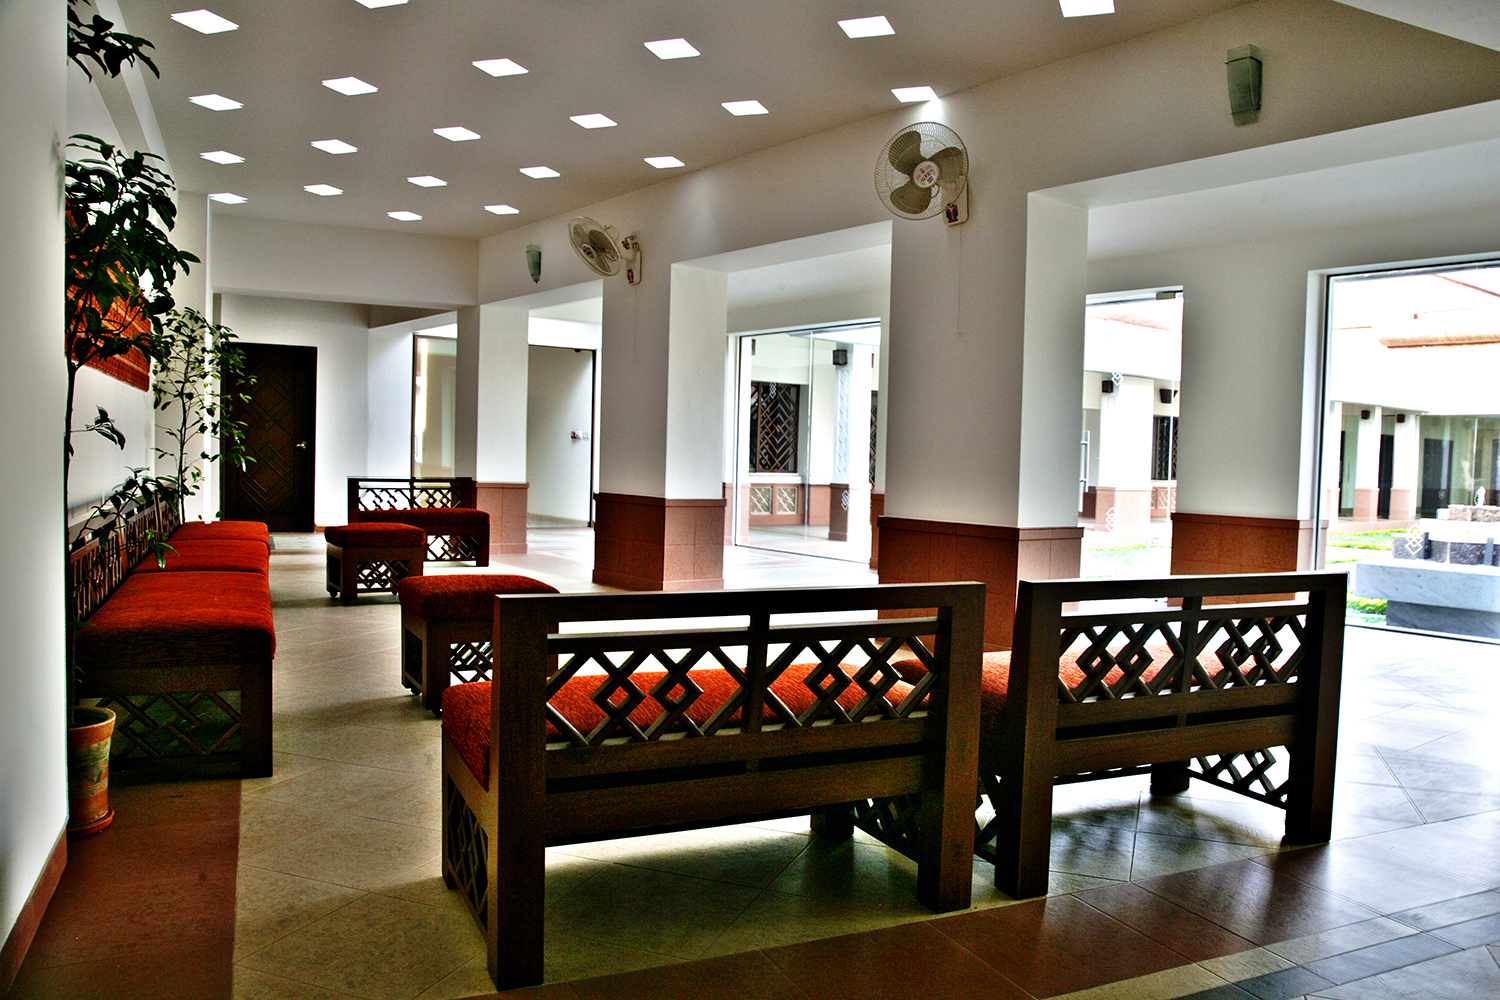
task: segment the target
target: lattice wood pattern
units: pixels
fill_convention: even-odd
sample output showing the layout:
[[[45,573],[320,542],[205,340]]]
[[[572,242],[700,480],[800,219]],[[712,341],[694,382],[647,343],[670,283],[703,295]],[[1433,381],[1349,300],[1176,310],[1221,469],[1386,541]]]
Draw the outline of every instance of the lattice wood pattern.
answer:
[[[753,382],[751,386],[751,472],[796,472],[800,421],[799,407],[800,387],[796,385],[768,382]]]
[[[475,491],[473,478],[391,478],[351,477],[348,481],[348,507],[350,511],[417,508],[473,508],[475,504]]]
[[[444,775],[442,799],[444,813],[443,832],[443,846],[445,878],[463,893],[481,927],[487,927],[489,920],[488,892],[488,838],[479,819],[456,788],[451,778]]]
[[[393,592],[400,580],[412,574],[412,565],[406,560],[369,560],[359,562],[356,580],[356,590],[362,592],[366,591],[379,592]]]
[[[480,547],[477,539],[468,535],[433,535],[428,539],[427,558],[432,561],[462,561],[477,560],[480,556]]]
[[[215,757],[236,753],[240,750],[241,714],[237,692],[182,692],[173,694],[117,695],[99,698],[99,706],[114,709],[117,718],[111,746],[111,760],[134,762],[140,760],[163,761],[169,759]]]
[[[492,644],[487,641],[475,643],[451,643],[449,671],[454,683],[464,683],[489,679],[492,660]]]

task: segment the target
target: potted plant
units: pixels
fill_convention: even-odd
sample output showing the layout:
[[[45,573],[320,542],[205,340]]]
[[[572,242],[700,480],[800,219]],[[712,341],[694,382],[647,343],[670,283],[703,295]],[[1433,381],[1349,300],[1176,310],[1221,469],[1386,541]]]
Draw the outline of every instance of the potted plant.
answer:
[[[91,421],[75,429],[73,415],[78,373],[82,367],[137,350],[151,358],[151,334],[160,331],[162,315],[172,308],[170,283],[197,258],[174,247],[167,235],[176,218],[172,179],[156,166],[153,154],[125,152],[93,136],[77,135],[68,144],[83,154],[66,163],[67,285],[65,303],[64,352],[68,366],[63,440],[65,525],[70,507],[68,492],[73,433],[98,433],[123,449],[126,438],[101,406]],[[65,656],[70,768],[70,834],[94,833],[108,825],[113,814],[107,803],[108,739],[114,720],[110,710],[77,705],[78,678],[73,651],[74,621],[66,621]],[[92,65],[116,77],[126,65],[139,62],[156,74],[157,69],[144,50],[153,46],[143,38],[115,31],[112,23],[97,14],[86,20],[81,11],[91,0],[68,0],[68,58],[92,79]],[[134,471],[124,484],[102,500],[94,512],[119,511],[141,488],[141,477]],[[100,528],[91,515],[78,537]],[[65,553],[76,539],[65,536]]]
[[[233,342],[236,336],[227,326],[211,323],[193,308],[180,308],[169,313],[152,339],[154,362],[152,382],[153,405],[168,423],[158,422],[158,432],[171,441],[171,447],[156,446],[156,455],[172,464],[159,483],[172,494],[180,518],[185,520],[184,501],[199,491],[208,463],[220,458],[243,465],[248,459],[244,451],[245,422],[230,417],[233,404],[248,402],[249,397],[236,389],[226,392],[225,387],[254,385],[244,372],[244,354]],[[209,441],[219,441],[218,453],[208,451]]]

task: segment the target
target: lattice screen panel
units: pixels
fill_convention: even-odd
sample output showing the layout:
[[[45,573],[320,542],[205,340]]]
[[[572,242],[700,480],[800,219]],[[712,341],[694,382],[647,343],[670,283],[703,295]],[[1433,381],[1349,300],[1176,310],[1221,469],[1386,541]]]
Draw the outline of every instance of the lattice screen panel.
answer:
[[[216,756],[238,752],[240,748],[241,717],[238,692],[188,692],[175,694],[119,695],[101,698],[97,704],[114,710],[117,718],[111,744],[111,760],[133,761]]]
[[[444,830],[447,841],[444,854],[453,867],[451,875],[468,900],[481,925],[486,927],[488,915],[487,902],[488,888],[487,866],[488,846],[486,834],[475,815],[469,808],[449,778],[445,775],[443,787],[443,803],[446,819]]]

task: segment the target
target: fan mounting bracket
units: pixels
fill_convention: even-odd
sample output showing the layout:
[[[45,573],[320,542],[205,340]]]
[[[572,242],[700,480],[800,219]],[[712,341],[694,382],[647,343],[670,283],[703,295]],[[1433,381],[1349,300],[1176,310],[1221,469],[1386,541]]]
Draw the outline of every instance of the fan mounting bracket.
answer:
[[[962,224],[968,220],[968,188],[966,182],[960,188],[954,197],[948,199],[947,192],[943,192],[944,200],[943,218],[946,224],[951,226]]]

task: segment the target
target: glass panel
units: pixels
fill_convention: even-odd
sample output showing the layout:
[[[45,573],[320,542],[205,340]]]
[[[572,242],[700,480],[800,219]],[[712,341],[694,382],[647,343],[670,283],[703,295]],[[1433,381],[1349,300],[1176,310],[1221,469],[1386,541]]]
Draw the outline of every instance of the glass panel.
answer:
[[[416,335],[414,342],[413,426],[412,439],[412,475],[416,477],[451,477],[454,473],[454,446],[456,415],[456,340]]]

